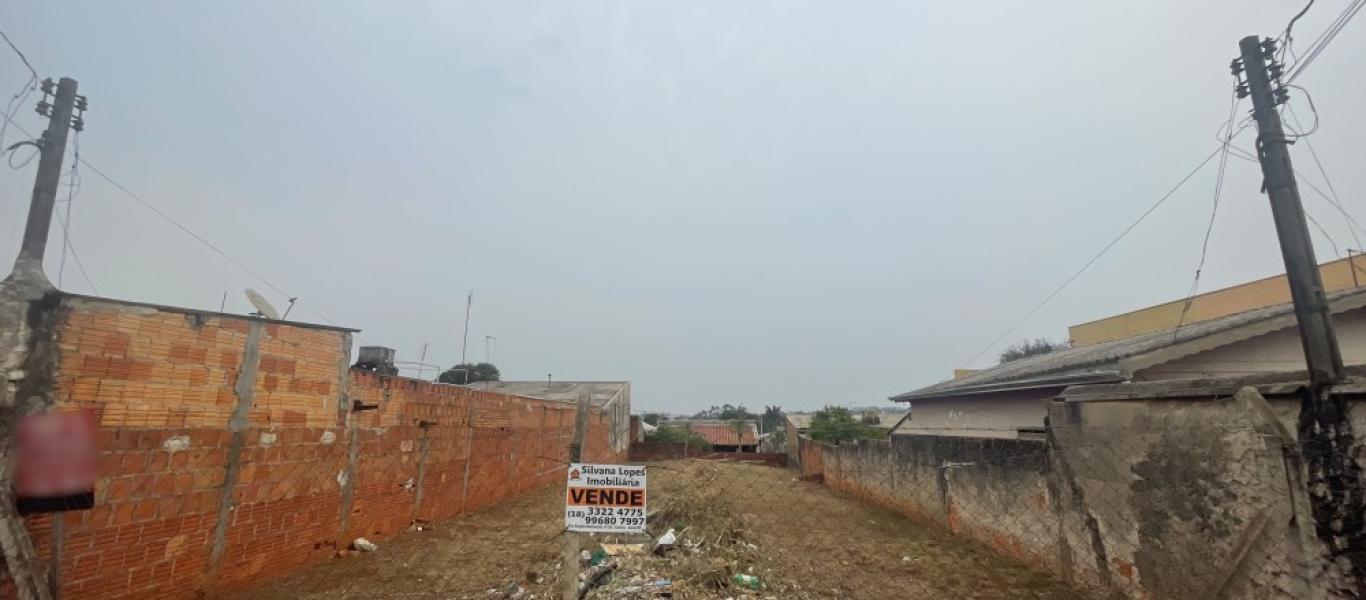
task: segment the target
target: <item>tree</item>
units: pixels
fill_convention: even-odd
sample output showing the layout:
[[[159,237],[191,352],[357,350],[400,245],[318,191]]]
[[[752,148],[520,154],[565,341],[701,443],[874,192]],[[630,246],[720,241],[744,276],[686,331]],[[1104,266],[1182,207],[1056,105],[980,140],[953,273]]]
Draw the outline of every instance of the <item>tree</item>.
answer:
[[[497,367],[489,363],[465,363],[454,366],[439,375],[438,381],[442,383],[455,384],[463,384],[490,381],[500,381],[501,376]]]
[[[864,424],[847,409],[842,407],[827,407],[813,414],[807,434],[814,440],[835,443],[862,439],[879,439],[886,435],[887,429]]]
[[[1033,340],[1027,339],[1017,344],[1007,347],[998,357],[1001,364],[1033,356],[1046,354],[1071,347],[1067,342],[1055,342],[1046,338],[1037,338]]]
[[[707,410],[701,411],[694,415],[693,419],[700,419],[730,421],[737,419],[755,419],[755,415],[742,405],[735,406],[729,404],[725,404],[721,406],[713,406]]]
[[[697,433],[682,427],[664,426],[646,434],[646,441],[657,443],[686,443],[690,448],[694,448],[702,452],[710,452],[712,448],[710,442]]]
[[[784,428],[785,414],[781,406],[766,406],[763,414],[761,417],[763,432],[775,432]]]
[[[642,421],[653,426],[658,426],[662,416],[658,413],[645,413],[642,417]]]

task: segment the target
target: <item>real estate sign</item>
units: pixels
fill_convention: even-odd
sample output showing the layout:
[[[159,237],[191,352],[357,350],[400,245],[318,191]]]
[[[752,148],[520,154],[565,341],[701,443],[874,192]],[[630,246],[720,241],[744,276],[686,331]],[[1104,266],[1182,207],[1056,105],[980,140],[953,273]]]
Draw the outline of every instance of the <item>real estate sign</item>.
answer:
[[[583,532],[637,533],[645,531],[646,519],[646,468],[642,466],[574,463],[569,465],[567,473],[565,524],[568,531]]]

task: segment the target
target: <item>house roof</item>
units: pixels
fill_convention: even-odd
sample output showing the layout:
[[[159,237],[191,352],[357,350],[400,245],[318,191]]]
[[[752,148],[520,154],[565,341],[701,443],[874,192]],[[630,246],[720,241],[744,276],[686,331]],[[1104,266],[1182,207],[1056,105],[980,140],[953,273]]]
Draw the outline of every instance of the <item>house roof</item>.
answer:
[[[891,428],[898,424],[905,415],[905,411],[890,412],[884,411],[879,413],[879,422],[877,426]],[[811,421],[815,415],[812,413],[804,414],[786,414],[785,417],[797,429],[806,429],[810,427]],[[855,412],[853,416],[857,419],[861,417],[861,413]]]
[[[1134,371],[1295,325],[1292,303],[1284,303],[1242,312],[1177,328],[1048,353],[1005,363],[959,379],[942,382],[890,397],[894,401],[908,401],[1002,391],[1064,386],[1087,383],[1113,383],[1126,381]],[[1330,309],[1333,314],[1366,307],[1366,289],[1358,288],[1328,295]]]
[[[577,402],[583,393],[588,393],[593,406],[606,406],[620,398],[629,398],[630,382],[626,381],[567,381],[555,382],[533,381],[492,381],[474,383],[464,386],[474,389],[538,399]]]
[[[746,422],[739,436],[733,423],[691,423],[688,427],[691,431],[701,436],[713,445],[753,445],[758,444],[757,428],[753,422]]]

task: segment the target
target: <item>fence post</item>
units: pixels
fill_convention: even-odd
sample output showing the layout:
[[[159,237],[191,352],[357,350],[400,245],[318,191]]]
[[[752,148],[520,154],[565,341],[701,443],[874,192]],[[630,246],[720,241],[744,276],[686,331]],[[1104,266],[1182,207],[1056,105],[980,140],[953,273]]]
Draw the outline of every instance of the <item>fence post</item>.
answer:
[[[562,600],[577,600],[579,596],[579,585],[578,580],[580,545],[580,534],[565,530],[565,544],[561,574],[562,584]],[[577,408],[574,433],[569,446],[569,463],[578,463],[582,461],[582,449],[588,423],[589,396],[585,393],[580,396]]]

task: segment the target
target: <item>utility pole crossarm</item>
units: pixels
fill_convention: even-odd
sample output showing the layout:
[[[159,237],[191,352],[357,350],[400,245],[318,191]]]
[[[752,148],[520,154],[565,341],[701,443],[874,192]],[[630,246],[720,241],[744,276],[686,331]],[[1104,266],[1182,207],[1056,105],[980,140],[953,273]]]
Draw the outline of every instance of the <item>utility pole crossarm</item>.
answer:
[[[1241,58],[1233,63],[1234,74],[1245,72],[1247,82],[1239,87],[1238,94],[1252,97],[1253,116],[1258,126],[1257,151],[1264,178],[1263,188],[1269,199],[1286,270],[1312,388],[1319,391],[1344,378],[1344,368],[1319,270],[1288,150],[1288,144],[1277,109],[1287,98],[1285,88],[1279,81],[1283,66],[1274,61],[1275,40],[1261,40],[1256,36],[1247,36],[1240,41]]]

